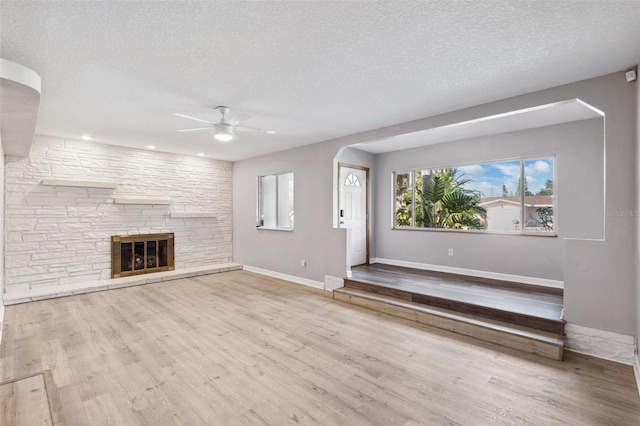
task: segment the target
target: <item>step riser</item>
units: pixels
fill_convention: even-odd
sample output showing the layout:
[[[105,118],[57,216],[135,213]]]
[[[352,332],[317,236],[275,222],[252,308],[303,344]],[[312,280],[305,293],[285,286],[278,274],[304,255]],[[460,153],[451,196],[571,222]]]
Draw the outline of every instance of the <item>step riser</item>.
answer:
[[[334,299],[419,323],[425,325],[435,327],[506,347],[556,360],[562,360],[563,346],[552,344],[483,327],[415,310],[357,296],[333,291]]]
[[[350,279],[345,279],[344,284],[345,288],[349,288],[422,304],[472,315],[480,316],[486,318],[506,322],[512,324],[549,332],[562,335],[564,332],[564,323],[531,316],[504,311],[452,300],[405,291],[361,282]]]

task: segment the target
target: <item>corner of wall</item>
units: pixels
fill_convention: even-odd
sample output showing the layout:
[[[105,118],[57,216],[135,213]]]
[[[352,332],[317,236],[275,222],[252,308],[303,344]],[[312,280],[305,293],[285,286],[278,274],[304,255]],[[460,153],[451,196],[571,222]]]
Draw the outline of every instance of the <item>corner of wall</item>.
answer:
[[[0,299],[0,348],[2,344],[2,338],[4,330],[3,322],[4,320],[4,306],[2,301]]]
[[[636,383],[639,395],[640,395],[640,360],[637,353],[636,352],[634,364],[633,366],[636,380]]]
[[[637,238],[636,245],[636,327],[635,331],[636,343],[636,351],[635,368],[637,384],[640,392],[640,365],[637,354],[640,353],[640,237]],[[636,203],[637,209],[640,210],[640,81],[636,79],[635,83],[636,87],[636,112],[635,116],[636,134]],[[638,235],[638,229],[640,229],[640,218],[636,219],[636,235]],[[638,66],[636,66],[636,76],[640,68],[640,55],[638,61]]]
[[[0,221],[0,346],[2,343],[2,338],[4,330],[3,324],[4,318],[4,216],[5,212],[4,205],[4,174],[5,163],[4,150],[2,144],[1,135],[0,137],[0,204],[1,208]]]

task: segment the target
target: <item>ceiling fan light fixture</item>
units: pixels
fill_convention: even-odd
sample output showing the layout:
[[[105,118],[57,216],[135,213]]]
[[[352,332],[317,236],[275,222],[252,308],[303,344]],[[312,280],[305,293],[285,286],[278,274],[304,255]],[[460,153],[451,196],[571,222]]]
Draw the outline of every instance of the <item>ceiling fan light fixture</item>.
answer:
[[[230,134],[224,133],[216,133],[214,136],[215,139],[221,142],[228,142],[232,140],[233,138]]]
[[[228,142],[236,139],[235,135],[230,125],[226,124],[216,124],[215,127],[215,131],[214,138],[221,142]]]
[[[238,139],[235,133],[236,130],[243,132],[261,133],[274,135],[275,131],[249,127],[239,126],[240,121],[249,119],[252,116],[245,114],[241,114],[233,120],[227,122],[226,115],[229,111],[229,108],[225,106],[218,106],[213,109],[219,112],[221,116],[220,121],[216,123],[187,115],[179,113],[173,113],[174,116],[180,117],[208,124],[206,127],[202,127],[183,129],[177,130],[180,132],[188,132],[204,130],[213,130],[215,140],[224,143],[234,141]]]

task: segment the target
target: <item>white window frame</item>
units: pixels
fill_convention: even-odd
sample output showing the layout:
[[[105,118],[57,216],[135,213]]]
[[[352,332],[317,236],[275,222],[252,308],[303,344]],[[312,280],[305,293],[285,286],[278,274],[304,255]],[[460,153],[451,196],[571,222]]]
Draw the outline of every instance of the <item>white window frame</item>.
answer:
[[[558,233],[557,226],[557,157],[555,153],[531,156],[502,159],[495,159],[459,164],[452,166],[448,165],[442,166],[417,167],[409,169],[402,169],[391,173],[391,230],[414,231],[470,233],[528,236],[557,237]],[[421,170],[439,170],[447,168],[456,168],[469,165],[498,163],[511,161],[520,161],[521,169],[520,175],[521,179],[520,198],[520,222],[522,226],[519,232],[507,232],[472,229],[432,228],[415,227],[415,203],[412,203],[411,226],[400,226],[396,225],[396,189],[397,175],[409,174],[413,193],[412,200],[415,200],[415,172]],[[553,159],[553,180],[554,184],[553,203],[553,221],[554,227],[552,231],[536,231],[526,230],[524,225],[525,221],[524,196],[524,179],[526,179],[524,168],[525,163],[529,161],[540,159]]]
[[[291,175],[291,181],[294,182],[294,172],[283,172],[283,173],[259,175],[257,181],[257,191],[256,214],[256,228],[262,230],[293,231],[294,227],[294,218],[293,213],[295,210],[295,182],[293,185],[293,190],[291,204],[291,212],[290,214],[291,226],[279,226],[280,220],[278,208],[281,194],[289,195],[288,189],[283,191],[279,186],[280,177],[286,175]],[[275,226],[264,226],[263,209],[262,203],[263,197],[263,186],[264,178],[271,176],[275,177],[275,200],[273,200],[275,207]]]

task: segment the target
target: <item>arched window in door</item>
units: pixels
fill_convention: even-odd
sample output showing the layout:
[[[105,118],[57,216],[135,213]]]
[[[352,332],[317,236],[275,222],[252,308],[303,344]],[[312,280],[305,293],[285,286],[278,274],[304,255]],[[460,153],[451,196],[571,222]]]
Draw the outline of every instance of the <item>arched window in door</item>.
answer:
[[[345,184],[343,185],[347,186],[360,187],[360,182],[358,178],[355,174],[351,173],[345,178]]]

